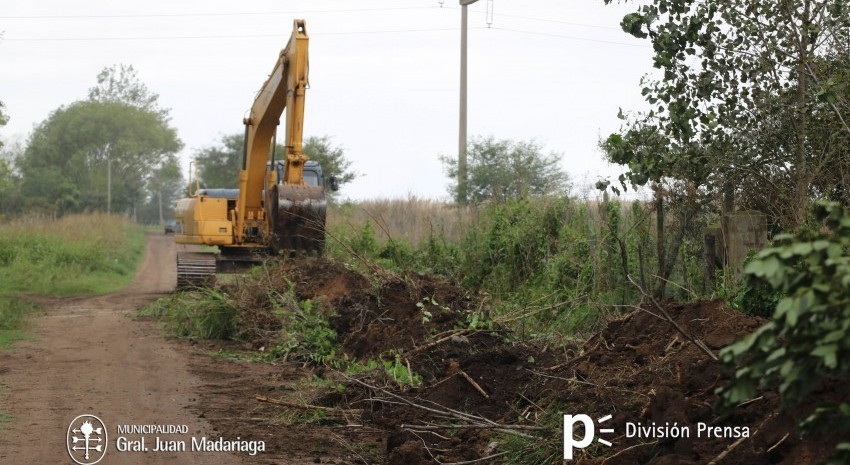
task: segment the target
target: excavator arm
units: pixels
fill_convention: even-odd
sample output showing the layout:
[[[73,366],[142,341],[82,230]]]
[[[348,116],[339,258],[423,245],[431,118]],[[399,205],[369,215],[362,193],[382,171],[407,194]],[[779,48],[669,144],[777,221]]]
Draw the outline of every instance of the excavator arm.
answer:
[[[239,196],[236,203],[234,233],[236,243],[256,242],[273,248],[314,249],[321,253],[324,242],[325,202],[323,189],[319,186],[308,186],[304,184],[303,169],[307,159],[302,150],[305,97],[308,84],[308,37],[304,20],[295,20],[291,37],[286,47],[282,50],[271,74],[256,97],[249,117],[245,118],[245,151],[242,169],[239,175]],[[266,168],[274,165],[274,150],[277,128],[284,109],[286,110],[284,145],[285,149],[283,179],[277,179],[275,170]]]

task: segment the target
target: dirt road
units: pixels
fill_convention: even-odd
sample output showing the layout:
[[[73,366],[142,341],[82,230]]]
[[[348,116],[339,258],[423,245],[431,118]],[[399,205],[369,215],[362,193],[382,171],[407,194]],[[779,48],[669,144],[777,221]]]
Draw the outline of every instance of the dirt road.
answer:
[[[122,292],[98,297],[58,299],[45,304],[44,316],[34,319],[31,339],[18,344],[14,350],[0,353],[0,409],[12,413],[13,419],[0,434],[0,464],[49,464],[72,463],[66,449],[66,435],[70,422],[79,415],[92,413],[104,421],[109,436],[102,464],[174,463],[241,464],[241,457],[228,452],[191,452],[191,437],[220,436],[194,409],[198,402],[196,393],[201,380],[190,371],[186,355],[178,346],[163,339],[152,323],[134,319],[135,311],[173,288],[175,280],[174,262],[175,246],[171,237],[153,234],[148,241],[145,258],[132,284]],[[185,425],[189,430],[184,434],[163,434],[162,439],[183,440],[188,444],[185,452],[153,452],[155,434],[125,434],[131,440],[147,435],[149,452],[118,452],[116,442],[118,425]]]

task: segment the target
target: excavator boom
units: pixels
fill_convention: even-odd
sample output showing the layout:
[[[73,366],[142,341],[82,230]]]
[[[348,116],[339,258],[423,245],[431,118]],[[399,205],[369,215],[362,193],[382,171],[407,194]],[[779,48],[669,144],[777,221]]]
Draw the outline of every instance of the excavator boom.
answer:
[[[303,174],[304,166],[307,159],[302,150],[305,97],[308,84],[308,37],[304,20],[295,20],[292,34],[287,45],[281,53],[271,74],[260,91],[252,107],[250,116],[244,120],[246,131],[246,145],[242,171],[239,176],[240,193],[236,209],[235,240],[237,244],[254,241],[259,237],[274,251],[286,249],[322,252],[324,244],[325,210],[326,206],[323,186],[306,185]],[[286,110],[283,163],[283,176],[279,180],[275,170],[267,168],[275,165],[274,154],[277,127],[284,109]]]

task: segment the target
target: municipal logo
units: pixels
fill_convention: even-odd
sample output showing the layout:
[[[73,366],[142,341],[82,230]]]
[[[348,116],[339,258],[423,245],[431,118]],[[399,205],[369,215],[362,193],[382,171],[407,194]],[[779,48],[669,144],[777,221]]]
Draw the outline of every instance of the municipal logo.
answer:
[[[106,427],[103,421],[94,415],[85,414],[76,417],[70,424],[68,428],[66,439],[68,453],[73,461],[81,465],[90,465],[98,463],[104,456],[106,452],[108,440],[108,436]]]

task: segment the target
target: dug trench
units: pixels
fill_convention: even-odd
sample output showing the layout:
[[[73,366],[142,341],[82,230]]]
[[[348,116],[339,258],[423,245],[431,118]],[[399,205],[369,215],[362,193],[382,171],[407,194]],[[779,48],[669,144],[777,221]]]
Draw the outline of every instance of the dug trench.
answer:
[[[778,412],[778,395],[768,390],[724,416],[716,413],[717,389],[729,380],[731,373],[709,355],[752,332],[765,321],[728,309],[720,301],[652,305],[610,320],[606,329],[577,346],[554,348],[522,342],[509,331],[488,322],[486,302],[441,279],[416,273],[393,273],[376,268],[366,275],[331,260],[301,259],[266,267],[262,277],[221,287],[242,303],[255,330],[241,343],[194,341],[181,343],[190,354],[190,369],[204,381],[199,388],[199,414],[226,434],[266,439],[270,448],[259,461],[278,463],[392,464],[475,463],[562,463],[562,414],[586,414],[597,419],[611,414],[609,448],[599,443],[575,451],[574,464],[816,464],[828,457],[840,437],[826,434],[801,437],[797,427],[820,401],[848,401],[847,380],[825,383],[808,403]],[[244,360],[270,349],[282,329],[273,296],[287,292],[332,310],[329,319],[339,348],[332,361],[317,365],[297,356],[260,364]],[[690,426],[690,437],[626,437],[627,424]],[[750,437],[696,437],[699,422],[712,427],[746,427]],[[679,331],[662,315],[666,313],[679,325]]]

